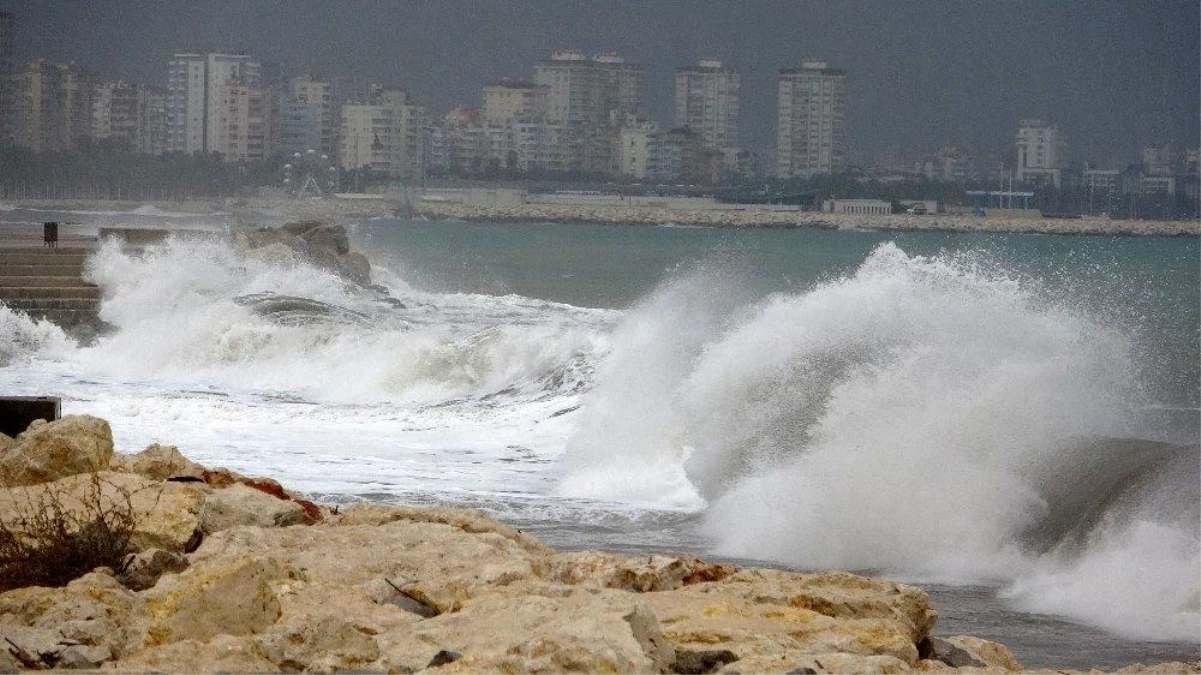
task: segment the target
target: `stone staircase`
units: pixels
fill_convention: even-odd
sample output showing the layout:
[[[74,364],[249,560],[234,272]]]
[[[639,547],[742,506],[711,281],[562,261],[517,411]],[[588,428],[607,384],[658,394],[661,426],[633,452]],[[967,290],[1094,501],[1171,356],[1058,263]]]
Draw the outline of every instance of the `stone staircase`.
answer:
[[[91,250],[84,248],[45,248],[12,246],[0,248],[0,302],[11,309],[25,313],[32,317],[47,319],[68,330],[92,331],[99,323],[98,314],[101,289],[82,280],[84,263]]]

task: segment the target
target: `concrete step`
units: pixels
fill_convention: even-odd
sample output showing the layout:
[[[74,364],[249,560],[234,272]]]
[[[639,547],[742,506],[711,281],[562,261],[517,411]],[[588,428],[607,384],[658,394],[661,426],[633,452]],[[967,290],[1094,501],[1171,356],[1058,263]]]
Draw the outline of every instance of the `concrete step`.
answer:
[[[65,247],[52,248],[33,246],[0,246],[0,255],[7,255],[11,254],[28,255],[62,256],[85,255],[92,253],[93,249],[81,247]]]
[[[0,276],[8,277],[25,276],[79,276],[83,270],[83,264],[8,264],[0,266]]]
[[[0,301],[16,299],[40,299],[73,298],[98,299],[102,296],[100,288],[95,286],[60,286],[6,287],[0,286]]]
[[[97,310],[93,309],[34,309],[32,310],[19,310],[32,318],[48,320],[65,329],[75,329],[81,327],[95,326],[99,322]]]
[[[79,298],[52,298],[38,299],[23,298],[19,299],[6,299],[1,302],[11,309],[24,311],[41,310],[96,310],[99,305],[99,299]]]
[[[92,285],[85,282],[79,275],[69,276],[6,276],[0,270],[0,288],[23,287],[89,287]]]
[[[86,260],[88,252],[54,254],[50,253],[43,253],[36,249],[32,249],[34,253],[0,251],[0,269],[12,265],[61,265],[65,264],[76,265],[82,265]]]

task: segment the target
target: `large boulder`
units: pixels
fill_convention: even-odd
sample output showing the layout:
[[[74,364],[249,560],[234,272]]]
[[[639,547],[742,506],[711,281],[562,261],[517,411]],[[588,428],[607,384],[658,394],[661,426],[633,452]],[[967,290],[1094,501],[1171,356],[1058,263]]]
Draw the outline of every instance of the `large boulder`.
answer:
[[[190,548],[198,536],[207,487],[175,482],[157,482],[137,475],[104,471],[99,473],[74,475],[41,485],[0,489],[0,519],[18,534],[22,533],[31,508],[37,508],[42,501],[49,500],[56,502],[64,513],[86,521],[95,516],[97,505],[106,510],[121,512],[128,509],[133,517],[132,543],[136,549],[157,548],[182,552]]]
[[[194,673],[201,674],[234,673],[272,673],[281,672],[279,668],[265,657],[257,644],[250,638],[243,636],[219,635],[207,642],[190,639],[157,646],[140,652],[125,659],[107,663],[102,666],[101,672],[112,673]]]
[[[634,557],[594,551],[559,553],[548,560],[543,577],[561,583],[591,585],[637,592],[647,592],[671,590],[698,583],[720,580],[738,571],[734,565],[709,563],[690,556],[660,556]]]
[[[281,607],[271,583],[294,576],[295,571],[269,557],[241,555],[226,559],[198,562],[181,574],[165,576],[151,589],[143,593],[146,609],[143,648],[185,640],[207,642],[222,634],[238,636],[254,635],[267,629],[280,617]]]
[[[86,415],[72,415],[48,423],[32,425],[17,437],[0,456],[0,486],[19,486],[49,482],[71,475],[106,470],[113,454],[113,445],[111,429],[105,420]]]
[[[154,480],[165,480],[173,478],[191,478],[203,480],[205,471],[204,467],[187,459],[175,446],[152,444],[140,452],[132,455],[114,454],[111,459],[110,468],[115,471],[138,474]]]
[[[381,665],[391,672],[410,672],[427,667],[442,652],[444,664],[431,669],[439,673],[507,672],[512,673],[568,672],[587,673],[648,673],[668,671],[674,659],[674,651],[663,637],[656,620],[636,596],[618,591],[581,590],[560,598],[533,596],[509,598],[489,598],[473,601],[460,611],[415,623],[410,631],[379,636],[383,653]]]
[[[287,224],[277,228],[260,228],[238,232],[235,236],[235,247],[245,256],[274,264],[290,265],[303,260],[357,284],[365,286],[370,284],[370,264],[361,253],[351,252],[345,228],[340,225],[311,221]]]
[[[737,663],[750,659],[754,670],[775,663],[783,673],[815,655],[831,653],[894,658],[911,668],[919,658],[916,643],[927,635],[935,617],[922,590],[889,582],[835,573],[811,575],[769,570],[743,570],[718,580],[645,595],[645,601],[660,621],[665,636],[680,649],[727,649],[740,658],[728,668],[738,670]]]
[[[31,587],[12,590],[0,595],[0,637],[7,638],[32,654],[48,653],[57,655],[73,645],[89,649],[76,649],[73,657],[80,666],[93,667],[103,661],[127,653],[135,641],[134,618],[141,612],[141,598],[120,584],[109,571],[98,571],[84,576],[61,588]],[[88,659],[94,662],[90,665],[83,664]]]
[[[545,554],[524,549],[520,535],[514,531],[515,540],[493,531],[470,532],[448,523],[398,520],[378,525],[353,525],[275,528],[239,527],[211,534],[191,557],[195,561],[227,559],[239,555],[263,554],[303,572],[307,581],[353,585],[385,580],[440,613],[456,611],[468,599],[492,588],[534,578]]]
[[[270,494],[243,484],[236,484],[229,487],[214,490],[207,496],[200,524],[205,533],[211,533],[239,526],[250,526],[269,527],[301,524],[305,523],[305,509],[295,501],[281,499]]]

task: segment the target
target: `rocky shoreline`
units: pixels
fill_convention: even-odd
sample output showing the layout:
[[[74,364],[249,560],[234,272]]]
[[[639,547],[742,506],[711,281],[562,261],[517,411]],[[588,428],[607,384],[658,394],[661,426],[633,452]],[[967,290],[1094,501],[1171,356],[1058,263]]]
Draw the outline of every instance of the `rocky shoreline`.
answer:
[[[853,215],[817,212],[735,209],[687,210],[646,207],[616,208],[612,207],[533,204],[503,206],[473,205],[451,202],[424,202],[416,209],[422,216],[438,219],[460,219],[469,221],[594,223],[620,225],[671,225],[737,228],[780,228],[811,227],[831,229],[851,229],[919,231],[1033,233],[1039,234],[1129,236],[1198,236],[1201,232],[1201,221],[1143,221],[1098,219],[1063,219],[995,218],[952,215]]]
[[[384,199],[280,199],[252,198],[210,201],[158,202],[148,205],[163,211],[196,214],[224,214],[246,223],[260,222],[264,217],[291,220],[316,220],[393,217],[401,214],[441,220],[450,219],[493,222],[550,222],[625,225],[673,225],[736,228],[781,228],[872,229],[876,230],[1017,233],[1118,236],[1201,236],[1201,221],[1155,221],[1091,218],[1069,219],[1047,218],[1008,218],[937,214],[927,215],[852,215],[816,212],[734,209],[685,210],[644,206],[621,207],[530,203],[506,205],[469,204],[451,201],[421,201],[411,206]],[[47,210],[108,211],[133,211],[148,204],[83,200],[22,202],[14,206]]]
[[[634,557],[594,551],[562,553],[477,511],[362,504],[341,508],[309,502],[272,481],[196,465],[171,446],[153,445],[135,454],[115,453],[108,423],[89,416],[69,416],[51,423],[37,422],[15,439],[0,436],[0,523],[20,537],[21,513],[37,495],[53,494],[68,512],[99,491],[101,503],[128,507],[136,518],[130,536],[135,548],[117,567],[88,571],[63,587],[21,586],[0,594],[0,673],[73,669],[104,672],[421,672],[802,673],[1017,672],[1025,670],[1002,645],[970,636],[930,637],[937,615],[924,591],[916,587],[839,572],[808,574],[716,564],[687,556]],[[1118,672],[1201,672],[1201,662],[1134,666]]]

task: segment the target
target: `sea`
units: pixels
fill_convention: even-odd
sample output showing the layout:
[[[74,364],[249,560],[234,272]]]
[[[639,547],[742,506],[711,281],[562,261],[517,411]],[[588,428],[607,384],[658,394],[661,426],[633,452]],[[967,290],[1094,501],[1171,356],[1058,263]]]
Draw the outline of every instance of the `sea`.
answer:
[[[936,635],[970,634],[1002,642],[1029,668],[1082,668],[1201,659],[1201,256],[1198,239],[873,231],[869,229],[748,229],[375,219],[341,221],[373,265],[373,287],[358,288],[321,269],[244,258],[223,238],[174,237],[138,252],[103,243],[89,259],[87,276],[103,290],[101,316],[112,330],[83,344],[50,325],[0,307],[0,392],[60,396],[64,413],[100,415],[112,424],[117,450],[131,454],[154,442],[175,445],[192,460],[276,479],[320,501],[460,506],[481,509],[560,548],[685,554],[804,571],[840,569],[890,577],[926,587],[939,614]],[[37,212],[0,207],[0,221],[229,230],[231,216],[173,215],[149,207],[123,212]]]

